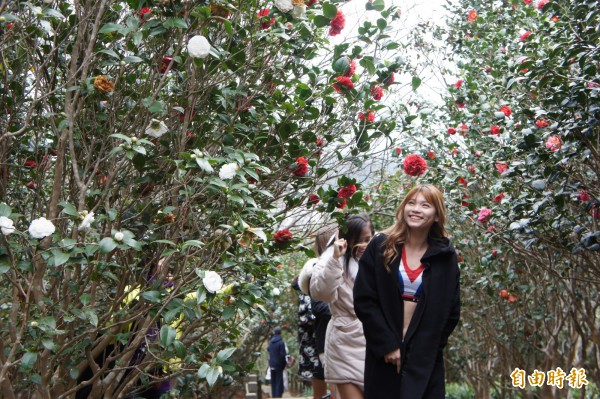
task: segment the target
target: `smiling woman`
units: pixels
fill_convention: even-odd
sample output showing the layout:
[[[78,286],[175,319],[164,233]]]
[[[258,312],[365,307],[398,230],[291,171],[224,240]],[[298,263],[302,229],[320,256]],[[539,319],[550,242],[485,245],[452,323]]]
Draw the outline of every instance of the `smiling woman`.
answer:
[[[365,364],[364,398],[425,398],[442,399],[445,395],[445,382],[442,350],[459,319],[460,312],[459,289],[459,272],[456,253],[449,241],[444,227],[446,215],[442,193],[434,185],[422,185],[410,190],[396,211],[396,223],[371,241],[359,262],[359,269],[354,288],[354,309],[363,325],[367,348]]]

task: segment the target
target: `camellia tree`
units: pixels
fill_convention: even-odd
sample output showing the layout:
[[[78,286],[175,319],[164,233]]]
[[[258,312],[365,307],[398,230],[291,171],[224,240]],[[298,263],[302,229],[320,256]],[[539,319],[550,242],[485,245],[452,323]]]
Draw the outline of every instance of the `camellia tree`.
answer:
[[[394,131],[395,119],[386,119],[381,99],[407,66],[381,57],[400,46],[388,34],[399,14],[381,0],[365,3],[377,21],[362,24],[358,43],[329,46],[329,37],[342,33],[345,23],[341,1],[169,1],[113,0],[64,2],[42,1],[0,4],[1,77],[0,188],[0,277],[0,392],[2,397],[129,397],[147,390],[205,393],[252,369],[256,341],[267,333],[258,320],[267,317],[276,282],[278,258],[309,232],[303,226],[284,225],[292,213],[297,221],[316,213],[334,216],[366,206],[358,180],[342,172],[365,161],[371,142]]]
[[[598,355],[598,289],[600,270],[598,219],[599,112],[598,97],[600,88],[598,43],[600,10],[596,1],[518,0],[488,2],[468,1],[449,2],[449,28],[439,28],[434,34],[450,46],[441,49],[447,65],[438,75],[448,83],[444,106],[423,102],[416,116],[422,121],[406,136],[399,163],[415,152],[428,161],[427,171],[419,180],[434,182],[445,189],[449,210],[452,239],[461,253],[463,294],[462,330],[451,338],[449,362],[452,379],[469,383],[476,397],[562,398],[574,394],[594,398],[598,391],[592,382],[599,380],[600,362]],[[403,176],[397,184],[404,188],[416,180]]]

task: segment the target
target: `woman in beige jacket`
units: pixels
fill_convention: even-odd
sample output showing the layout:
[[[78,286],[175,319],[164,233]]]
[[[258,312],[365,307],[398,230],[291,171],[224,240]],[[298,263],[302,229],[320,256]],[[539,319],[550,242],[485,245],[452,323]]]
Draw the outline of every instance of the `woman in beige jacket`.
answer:
[[[354,312],[353,297],[353,288],[358,266],[358,261],[374,233],[373,225],[367,214],[349,215],[346,224],[346,228],[341,228],[337,236],[332,238],[332,243],[321,256],[314,268],[310,282],[310,293],[314,299],[323,301],[329,304],[332,317],[327,329],[324,360],[325,378],[328,383],[336,385],[339,399],[362,399],[364,382],[365,340],[361,323]]]

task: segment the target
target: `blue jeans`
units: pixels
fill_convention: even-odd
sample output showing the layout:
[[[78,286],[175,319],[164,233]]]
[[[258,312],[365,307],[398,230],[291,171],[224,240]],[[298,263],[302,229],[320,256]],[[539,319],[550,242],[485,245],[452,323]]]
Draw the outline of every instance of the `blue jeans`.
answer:
[[[281,398],[284,392],[283,369],[277,369],[271,368],[271,393],[272,398]]]

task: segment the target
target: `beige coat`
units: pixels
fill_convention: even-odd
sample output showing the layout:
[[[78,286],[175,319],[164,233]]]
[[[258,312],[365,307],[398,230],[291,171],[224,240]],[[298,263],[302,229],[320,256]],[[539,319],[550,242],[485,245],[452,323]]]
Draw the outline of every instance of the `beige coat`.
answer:
[[[363,389],[364,381],[365,341],[362,324],[358,319],[354,311],[353,298],[353,287],[359,264],[351,258],[347,273],[344,272],[343,257],[338,262],[333,259],[333,246],[330,246],[322,255],[314,267],[310,283],[310,294],[315,299],[329,303],[332,318],[328,326],[325,345],[325,357],[323,362],[326,381],[333,384],[352,383]]]

